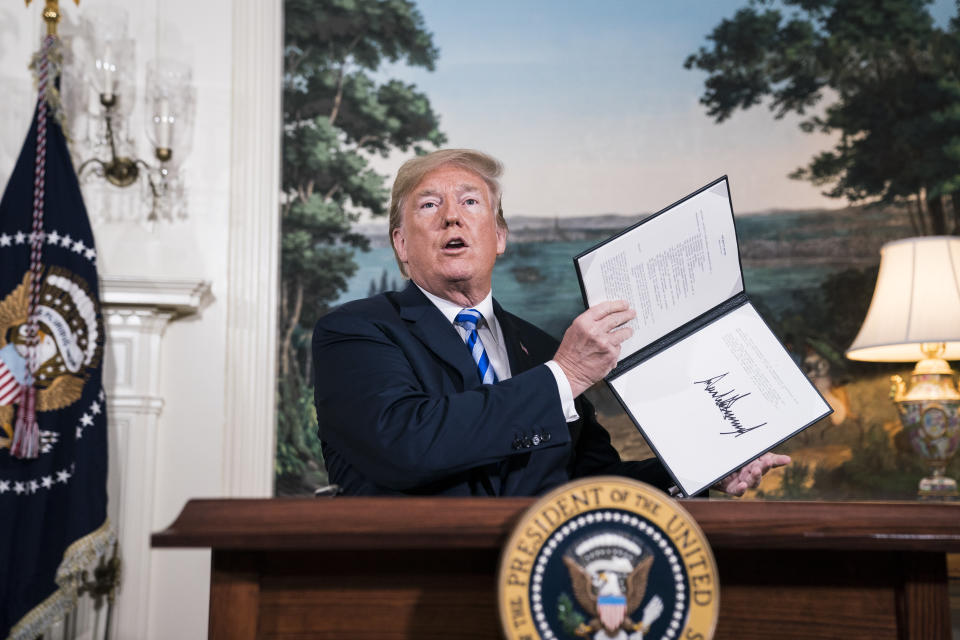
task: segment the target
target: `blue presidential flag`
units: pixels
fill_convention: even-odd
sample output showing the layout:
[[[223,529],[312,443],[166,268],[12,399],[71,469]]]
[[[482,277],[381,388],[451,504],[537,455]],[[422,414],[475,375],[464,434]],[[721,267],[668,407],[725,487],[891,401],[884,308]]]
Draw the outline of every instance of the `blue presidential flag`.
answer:
[[[105,397],[101,381],[104,339],[93,237],[63,133],[51,105],[56,105],[56,39],[48,37],[38,58],[38,102],[31,127],[0,203],[0,638],[34,638],[74,607],[81,573],[101,558],[113,543],[106,515],[107,442]]]

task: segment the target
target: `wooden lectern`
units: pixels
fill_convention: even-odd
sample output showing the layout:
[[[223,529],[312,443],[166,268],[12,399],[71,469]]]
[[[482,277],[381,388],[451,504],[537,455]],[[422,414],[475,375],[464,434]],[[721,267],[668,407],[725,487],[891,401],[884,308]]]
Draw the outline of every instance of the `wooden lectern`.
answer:
[[[171,527],[152,536],[153,547],[206,547],[212,549],[209,637],[216,640],[291,639],[458,639],[502,637],[496,603],[496,575],[499,553],[515,521],[534,500],[527,498],[337,498],[311,499],[247,499],[191,500]],[[910,640],[949,640],[951,633],[945,553],[960,551],[960,504],[775,502],[693,499],[682,502],[707,535],[717,560],[721,584],[720,615],[716,637],[742,640],[778,638],[804,639],[855,638]]]

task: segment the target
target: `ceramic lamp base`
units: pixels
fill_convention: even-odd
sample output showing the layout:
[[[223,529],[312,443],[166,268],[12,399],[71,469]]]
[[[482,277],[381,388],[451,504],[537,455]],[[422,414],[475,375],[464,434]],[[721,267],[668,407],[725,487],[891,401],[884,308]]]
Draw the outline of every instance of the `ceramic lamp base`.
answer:
[[[936,499],[943,498],[960,498],[956,480],[942,474],[942,472],[935,471],[932,475],[924,478],[920,481],[918,495],[922,498]]]

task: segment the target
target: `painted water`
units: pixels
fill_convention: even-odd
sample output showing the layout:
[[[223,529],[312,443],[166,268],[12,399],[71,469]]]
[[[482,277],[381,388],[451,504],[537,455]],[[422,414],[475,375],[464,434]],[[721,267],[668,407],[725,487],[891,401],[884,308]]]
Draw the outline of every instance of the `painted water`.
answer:
[[[848,207],[840,210],[780,211],[757,215],[737,216],[736,225],[747,293],[771,323],[787,311],[803,312],[797,301],[816,299],[797,294],[814,293],[830,275],[851,268],[862,269],[879,263],[879,249],[885,242],[912,235],[906,210],[894,207]],[[504,308],[532,322],[557,338],[584,308],[572,258],[619,230],[639,220],[642,216],[586,216],[581,218],[552,220],[511,218],[511,236],[506,253],[495,264],[493,288],[496,297]],[[380,246],[355,255],[358,268],[338,302],[367,297],[373,289],[379,291],[385,274],[388,287],[405,285],[389,247]]]
[[[507,252],[498,260],[494,268],[493,287],[495,296],[504,308],[540,327],[559,339],[572,319],[585,310],[572,258],[595,245],[596,239],[565,242],[532,242],[508,244]],[[745,286],[749,296],[777,315],[790,307],[796,291],[817,289],[825,277],[848,266],[841,263],[813,264],[788,264],[754,266],[744,265]],[[390,247],[378,247],[366,252],[358,252],[354,258],[359,266],[338,303],[368,296],[372,288],[379,291],[385,272],[388,288],[405,286]]]

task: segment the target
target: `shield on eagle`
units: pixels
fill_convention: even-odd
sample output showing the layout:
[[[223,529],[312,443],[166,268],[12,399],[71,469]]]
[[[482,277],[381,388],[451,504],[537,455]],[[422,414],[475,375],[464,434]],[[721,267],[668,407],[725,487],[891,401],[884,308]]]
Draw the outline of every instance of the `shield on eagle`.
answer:
[[[569,572],[574,593],[581,607],[594,617],[589,628],[602,627],[610,637],[624,627],[634,632],[637,626],[628,616],[643,602],[654,557],[651,552],[645,549],[640,541],[619,533],[604,533],[588,537],[576,543],[563,558]]]

